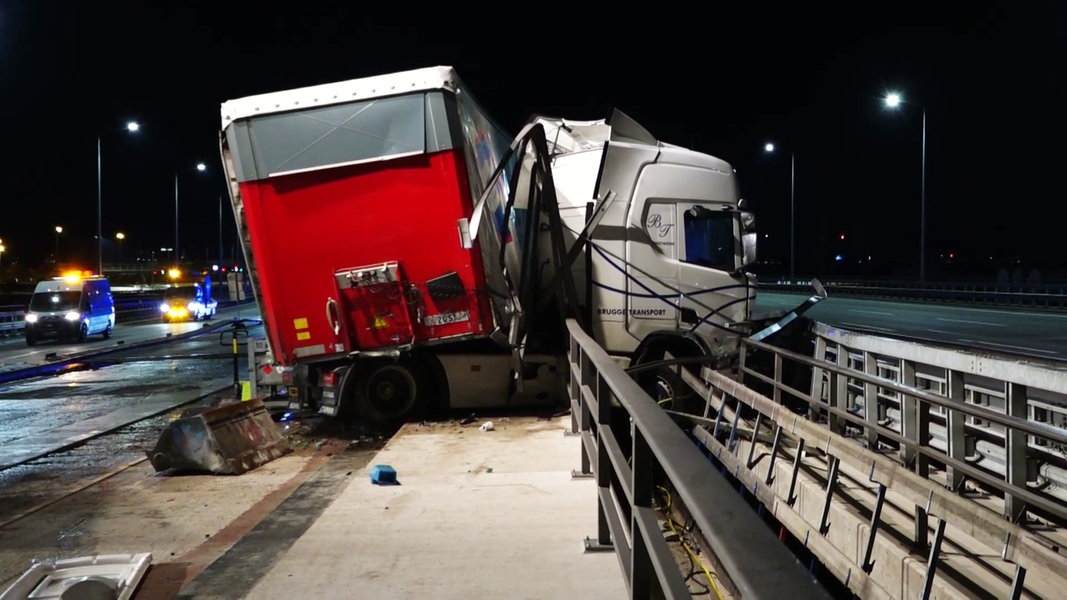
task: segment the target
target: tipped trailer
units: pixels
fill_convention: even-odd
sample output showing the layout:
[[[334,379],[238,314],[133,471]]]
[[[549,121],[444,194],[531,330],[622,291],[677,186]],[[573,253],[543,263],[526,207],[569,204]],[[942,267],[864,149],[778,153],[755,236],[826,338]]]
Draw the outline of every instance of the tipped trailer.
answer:
[[[660,141],[621,111],[596,122],[534,116],[515,137],[496,124],[451,67],[439,66],[240,98],[222,103],[221,157],[252,287],[267,331],[267,349],[256,367],[255,388],[327,415],[389,425],[420,417],[432,409],[566,404],[564,317],[579,318],[611,354],[632,365],[680,356],[702,356],[725,366],[736,358],[738,336],[751,334],[755,281],[745,268],[756,259],[753,216],[744,210],[733,167],[718,158]],[[649,369],[649,391],[670,394],[679,381],[668,369]]]

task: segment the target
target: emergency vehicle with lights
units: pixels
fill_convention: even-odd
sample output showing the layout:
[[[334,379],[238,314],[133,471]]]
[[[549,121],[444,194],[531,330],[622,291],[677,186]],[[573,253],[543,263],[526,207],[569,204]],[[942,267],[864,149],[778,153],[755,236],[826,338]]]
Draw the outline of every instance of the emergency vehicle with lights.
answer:
[[[24,334],[27,345],[32,346],[42,339],[54,339],[84,342],[92,335],[99,335],[104,339],[109,339],[116,323],[115,305],[109,281],[106,277],[79,273],[72,273],[37,283],[25,314]]]

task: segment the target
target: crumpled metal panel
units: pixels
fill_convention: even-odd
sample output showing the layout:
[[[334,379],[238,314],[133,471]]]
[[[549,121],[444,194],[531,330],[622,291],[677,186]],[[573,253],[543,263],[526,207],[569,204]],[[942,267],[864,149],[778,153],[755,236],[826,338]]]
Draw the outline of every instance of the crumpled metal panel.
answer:
[[[156,471],[204,471],[217,474],[242,474],[292,451],[290,443],[259,399],[251,399],[204,410],[184,416],[170,423],[163,431],[155,447],[146,453]]]

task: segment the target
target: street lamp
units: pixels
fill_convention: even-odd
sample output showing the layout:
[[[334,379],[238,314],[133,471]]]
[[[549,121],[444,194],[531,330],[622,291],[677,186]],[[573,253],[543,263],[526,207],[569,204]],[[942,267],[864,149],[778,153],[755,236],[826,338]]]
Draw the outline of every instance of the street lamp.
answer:
[[[97,190],[98,194],[97,219],[98,263],[98,275],[103,275],[102,260],[102,199],[102,168],[101,135],[97,135]],[[135,121],[128,121],[125,128],[129,132],[133,133],[139,131],[140,125]]]
[[[118,241],[119,247],[119,262],[121,266],[123,259],[123,242],[126,236],[123,232],[117,232],[115,236]]]
[[[55,242],[55,246],[54,263],[58,264],[59,260],[59,236],[63,231],[63,226],[55,226],[55,231],[56,235]]]
[[[174,256],[176,268],[180,264],[179,241],[179,198],[178,173],[176,172],[174,177],[175,187],[175,213]],[[195,165],[196,171],[201,172],[206,171],[206,163],[200,162]]]
[[[790,280],[795,279],[795,225],[796,221],[795,216],[795,154],[792,150],[790,153],[791,176],[790,183],[790,205],[791,209],[790,214],[790,263],[789,276]],[[776,148],[774,144],[767,142],[764,147],[765,153],[773,153]]]
[[[6,248],[3,244],[2,239],[0,239],[0,274],[2,274],[2,256],[6,249]]]
[[[922,116],[921,157],[921,182],[920,221],[920,272],[919,276],[920,282],[925,282],[926,244],[926,203],[925,198],[926,176],[926,114],[925,107],[920,105]],[[902,95],[896,92],[889,92],[884,98],[885,107],[892,109],[898,109],[904,102]]]

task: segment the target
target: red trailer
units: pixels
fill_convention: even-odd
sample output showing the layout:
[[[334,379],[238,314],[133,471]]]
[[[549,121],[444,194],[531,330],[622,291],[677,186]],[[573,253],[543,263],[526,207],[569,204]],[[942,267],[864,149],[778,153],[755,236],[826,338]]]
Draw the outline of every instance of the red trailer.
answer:
[[[446,351],[465,356],[467,342],[487,341],[505,320],[507,288],[499,269],[483,268],[498,261],[500,235],[473,235],[469,228],[477,200],[489,189],[487,207],[499,207],[507,195],[507,178],[492,176],[512,138],[492,122],[450,67],[434,67],[247,97],[222,103],[221,153],[250,276],[265,323],[273,364],[263,370],[282,378],[293,401],[309,401],[323,413],[336,415],[357,405],[361,416],[376,421],[407,418],[432,389],[440,400],[454,404],[458,384],[441,377],[451,363],[432,356]],[[481,227],[497,228],[500,219],[481,219]],[[497,359],[508,359],[510,351],[497,343]],[[481,366],[463,361],[471,373],[481,372]],[[419,349],[438,346],[431,354]]]

